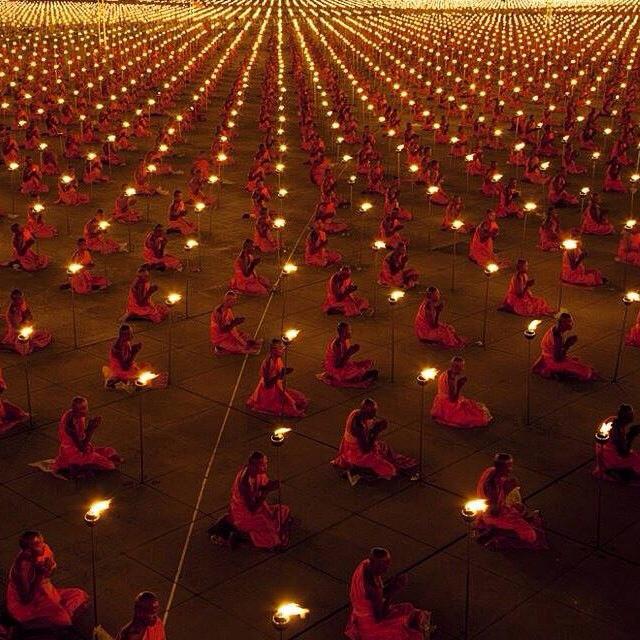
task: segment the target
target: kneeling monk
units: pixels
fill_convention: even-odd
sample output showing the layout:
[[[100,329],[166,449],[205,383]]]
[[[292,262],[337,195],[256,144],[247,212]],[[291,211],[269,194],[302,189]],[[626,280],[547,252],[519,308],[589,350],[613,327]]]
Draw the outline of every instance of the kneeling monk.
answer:
[[[23,424],[29,420],[29,414],[19,407],[8,401],[4,400],[0,400],[0,435],[7,432],[16,426]],[[0,369],[0,395],[7,389],[7,385]]]
[[[431,410],[431,415],[435,421],[446,426],[458,428],[470,428],[487,426],[493,419],[488,409],[484,404],[468,399],[462,395],[461,390],[467,381],[467,377],[463,375],[465,363],[463,357],[455,356],[451,361],[449,369],[439,374],[437,382],[437,390]]]
[[[370,555],[358,565],[351,578],[349,595],[352,609],[349,621],[344,634],[351,640],[427,640],[430,636],[430,612],[418,609],[409,603],[391,603],[395,594],[407,585],[407,574],[401,574],[384,583],[384,578],[391,565],[391,556],[388,550],[376,546],[370,551]]]
[[[425,297],[419,308],[414,321],[414,328],[417,338],[424,342],[439,345],[450,348],[460,348],[465,346],[467,341],[458,335],[452,325],[440,322],[440,315],[444,307],[440,292],[435,286],[431,286],[427,289]]]
[[[234,272],[229,285],[233,290],[249,295],[267,295],[271,288],[271,282],[266,278],[257,274],[256,269],[262,258],[256,253],[259,251],[251,239],[245,239],[241,252],[235,259],[233,267]]]
[[[568,356],[569,349],[576,344],[578,338],[574,334],[565,338],[563,334],[573,329],[574,323],[571,314],[563,311],[559,316],[556,324],[547,330],[541,341],[541,354],[533,366],[533,372],[545,378],[560,377],[567,377],[585,381],[591,381],[597,379],[598,375],[593,368],[577,358]]]
[[[596,442],[596,467],[593,472],[596,477],[636,482],[640,479],[640,453],[632,448],[633,441],[640,432],[640,425],[634,423],[634,412],[633,407],[627,404],[621,404],[616,416],[607,418],[605,424],[610,425],[609,438],[603,443]]]
[[[212,311],[210,322],[210,340],[215,354],[257,354],[261,349],[263,340],[256,340],[240,330],[237,326],[245,322],[245,317],[235,317],[232,308],[238,301],[238,295],[233,291],[228,291],[225,295],[222,302]]]
[[[290,510],[288,506],[279,504],[272,505],[267,502],[268,494],[278,489],[279,481],[271,481],[267,474],[268,459],[262,452],[256,451],[249,458],[248,463],[239,470],[233,483],[231,492],[230,513],[232,524],[242,533],[247,535],[255,547],[266,549],[275,549],[287,547],[289,541],[290,519]]]
[[[512,475],[513,461],[511,454],[500,453],[495,456],[493,465],[484,470],[479,479],[477,486],[477,495],[488,503],[487,510],[478,516],[475,522],[475,527],[478,534],[478,541],[495,550],[519,548],[534,549],[546,549],[547,544],[542,521],[538,511],[529,511],[521,499],[519,481]]]
[[[75,613],[88,602],[88,594],[79,588],[56,588],[51,581],[51,577],[57,566],[52,550],[45,542],[42,534],[36,531],[25,531],[19,538],[20,550],[9,572],[6,597],[6,607],[10,616],[20,624],[44,630],[54,630],[72,626]]]
[[[125,320],[147,320],[153,323],[159,323],[163,321],[168,314],[168,307],[162,303],[153,303],[151,300],[152,295],[158,290],[158,286],[150,284],[150,275],[149,270],[145,267],[139,268],[135,279],[130,287],[127,300]]]
[[[531,292],[531,288],[536,282],[528,277],[528,262],[523,259],[518,259],[516,267],[516,272],[511,278],[501,310],[521,316],[533,316],[550,315],[554,312],[544,298],[534,296]]]
[[[377,416],[378,405],[373,399],[368,398],[362,401],[359,409],[355,409],[348,415],[338,454],[331,464],[347,471],[347,477],[353,487],[363,474],[370,474],[388,480],[394,477],[399,473],[411,474],[415,472],[417,465],[416,460],[407,456],[395,453],[389,445],[380,439],[380,434],[387,428],[387,420]]]
[[[350,266],[343,266],[334,274],[330,278],[327,284],[325,301],[322,308],[325,313],[330,314],[342,314],[348,317],[374,313],[370,306],[368,301],[355,293],[359,287],[353,283],[351,276],[352,272]]]
[[[355,361],[351,358],[359,351],[360,345],[351,343],[351,326],[346,322],[340,322],[337,327],[337,336],[329,342],[326,348],[323,363],[323,372],[317,375],[318,379],[332,386],[341,387],[364,388],[370,386],[378,377],[378,371],[373,368],[374,364],[372,360],[363,360]]]
[[[160,606],[158,597],[153,593],[149,591],[143,591],[136,596],[134,603],[133,619],[124,627],[120,631],[116,637],[116,640],[165,640],[164,624],[159,616]]]
[[[15,289],[11,291],[9,305],[5,314],[5,332],[0,342],[2,346],[23,355],[27,355],[37,350],[44,349],[52,342],[52,336],[48,331],[33,329],[34,322],[32,313],[21,290]],[[24,333],[29,328],[29,334]],[[24,336],[29,337],[25,341]]]
[[[89,418],[89,408],[87,399],[80,396],[73,397],[71,408],[64,413],[59,422],[58,435],[60,443],[59,452],[53,466],[55,472],[66,471],[108,471],[113,470],[123,461],[116,450],[110,447],[97,447],[93,444],[92,439],[94,433],[101,423],[101,417]]]
[[[285,346],[281,339],[273,339],[270,348],[270,352],[261,365],[259,382],[254,391],[245,403],[249,409],[258,412],[289,417],[303,417],[309,403],[307,398],[300,392],[287,387],[286,378],[294,369],[284,366],[283,358]]]

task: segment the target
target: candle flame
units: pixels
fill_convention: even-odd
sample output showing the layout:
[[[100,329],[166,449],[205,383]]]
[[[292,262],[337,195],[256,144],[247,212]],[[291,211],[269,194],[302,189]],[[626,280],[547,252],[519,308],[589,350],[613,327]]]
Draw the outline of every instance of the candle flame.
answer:
[[[33,334],[34,330],[33,326],[29,325],[24,325],[19,331],[19,337],[23,340],[28,340],[31,336]]]
[[[174,293],[176,292],[168,294],[168,295],[166,299],[167,304],[172,305],[174,305],[178,303],[182,299],[182,295],[179,293]]]
[[[282,188],[278,190],[278,195],[280,198],[284,198],[288,193],[288,190],[284,188]]]
[[[386,248],[386,243],[382,240],[375,240],[373,243],[372,247],[376,250],[381,250]]]
[[[527,332],[531,334],[535,333],[535,332],[537,328],[542,322],[541,320],[535,319],[530,322],[527,327]]]
[[[200,245],[199,244],[197,240],[193,239],[188,239],[185,244],[185,248],[189,250],[195,248]]]
[[[577,248],[578,244],[577,240],[573,239],[567,239],[562,242],[563,249],[568,250],[573,250]]]
[[[282,437],[288,433],[291,432],[292,429],[288,427],[278,427],[280,428],[276,428],[273,432],[273,435],[278,437]]]
[[[112,225],[106,220],[101,220],[100,222],[99,220],[98,226],[100,229],[104,231],[105,230]]]
[[[306,618],[310,610],[305,608],[296,603],[286,603],[281,605],[280,605],[276,611],[276,617],[277,617],[286,621],[289,621],[291,617],[298,616],[302,619]]]
[[[640,294],[636,291],[629,291],[625,294],[624,298],[626,301],[633,302],[640,302]]]
[[[291,342],[292,341],[296,339],[300,332],[300,330],[296,329],[288,329],[283,334],[287,341]]]
[[[637,224],[637,220],[633,219],[627,219],[625,223],[625,229],[629,230],[633,229],[636,225]]]
[[[474,516],[487,510],[488,504],[485,499],[476,499],[468,501],[464,504],[464,512]]]
[[[455,219],[451,224],[451,228],[456,231],[460,229],[464,226],[464,221],[460,219]]]
[[[139,374],[137,378],[137,383],[141,386],[145,386],[153,380],[157,378],[159,374],[149,371],[144,371]]]
[[[586,186],[584,187],[582,187],[580,191],[581,195],[585,196],[590,192],[590,188]]]
[[[206,204],[203,202],[199,202],[195,203],[194,207],[196,211],[201,212],[206,208]]]
[[[370,202],[363,202],[360,206],[361,211],[366,212],[370,210],[373,206]]]
[[[298,270],[298,266],[292,263],[288,262],[283,265],[282,271],[286,274],[289,275],[289,274],[294,273]]]
[[[216,184],[219,180],[218,176],[216,175],[210,175],[208,178],[208,182],[211,184]]]
[[[493,173],[492,180],[493,182],[497,182],[501,180],[504,174],[496,173],[494,175]]]
[[[499,266],[495,263],[488,263],[485,268],[485,272],[491,274],[495,273],[499,270]]]
[[[435,379],[438,373],[437,369],[433,367],[428,367],[430,368],[425,368],[421,370],[419,376],[422,381],[430,381]]]
[[[533,202],[526,202],[524,206],[525,210],[531,212],[529,211],[533,211],[537,208],[537,204]]]
[[[609,437],[613,424],[611,421],[605,421],[599,426],[598,430],[597,435],[604,439]]]
[[[86,515],[94,519],[98,519],[104,511],[108,510],[111,503],[111,499],[106,500],[100,500],[92,503],[89,508]]]
[[[345,162],[345,163],[350,161],[354,158],[352,156],[348,154],[344,154],[342,157],[343,162]]]
[[[82,264],[78,263],[70,263],[67,268],[67,273],[71,275],[74,275],[81,271],[84,268]]]
[[[273,220],[273,224],[274,228],[279,229],[283,229],[286,225],[286,221],[283,217],[278,217]]]
[[[136,195],[136,189],[133,187],[127,187],[124,192],[126,196],[131,197],[135,195]]]
[[[549,161],[545,161],[545,162],[540,163],[540,168],[542,171],[546,171],[549,167],[550,166],[550,162]]]
[[[396,290],[392,291],[389,297],[393,302],[397,302],[403,298],[404,296],[405,298],[405,292],[401,290]]]

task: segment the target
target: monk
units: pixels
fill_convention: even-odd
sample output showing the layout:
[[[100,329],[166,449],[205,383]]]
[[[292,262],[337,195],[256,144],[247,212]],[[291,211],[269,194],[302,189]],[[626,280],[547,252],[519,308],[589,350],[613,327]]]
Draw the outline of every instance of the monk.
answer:
[[[600,193],[592,193],[583,213],[581,224],[581,231],[586,234],[601,235],[611,235],[614,231],[614,225],[608,220],[605,209],[602,207]]]
[[[57,566],[53,553],[40,532],[31,530],[23,532],[19,539],[20,550],[11,567],[8,578],[6,600],[6,607],[9,615],[21,625],[28,628],[46,630],[54,633],[58,630],[72,626],[74,617],[88,602],[88,594],[79,588],[57,588],[51,583],[51,578]]]
[[[640,266],[640,225],[636,224],[629,229],[624,228],[621,234],[615,260],[619,262],[630,264],[636,266]]]
[[[483,404],[469,399],[462,395],[462,389],[468,380],[464,373],[465,361],[461,356],[455,356],[451,361],[448,369],[439,374],[437,381],[437,390],[431,410],[431,415],[435,421],[443,425],[458,428],[471,428],[487,426],[493,419],[487,407]]]
[[[552,315],[553,311],[545,299],[541,297],[536,297],[531,292],[531,288],[535,285],[535,280],[528,278],[528,261],[524,259],[518,259],[516,266],[516,272],[511,279],[504,300],[500,309],[507,312],[522,316],[535,316]]]
[[[517,548],[538,550],[547,548],[546,538],[541,517],[537,511],[530,511],[521,500],[519,481],[512,475],[513,459],[510,454],[499,453],[495,456],[493,465],[482,472],[477,485],[477,496],[486,500],[488,507],[486,511],[478,516],[474,524],[477,534],[477,541],[492,550],[511,549]]]
[[[125,324],[120,326],[117,338],[110,348],[109,361],[102,369],[106,389],[132,389],[135,382],[142,372],[153,370],[150,364],[136,362],[136,357],[142,348],[142,342],[133,343],[133,331],[129,325]],[[161,373],[148,386],[158,389],[167,385],[167,373]]]
[[[338,468],[346,470],[347,478],[352,486],[355,486],[362,476],[367,475],[389,480],[401,473],[411,475],[415,473],[418,463],[410,457],[395,453],[389,445],[381,439],[380,435],[388,426],[387,420],[377,416],[378,406],[374,399],[368,398],[361,402],[359,409],[355,409],[348,414],[337,457],[330,462]]]
[[[153,303],[151,300],[152,295],[158,290],[158,286],[150,284],[150,275],[149,270],[145,267],[141,267],[138,271],[129,291],[126,308],[125,320],[148,320],[155,324],[162,322],[168,314],[168,310],[167,306],[161,303]]]
[[[84,225],[83,234],[89,249],[93,250],[105,255],[119,252],[124,250],[125,246],[108,237],[107,231],[109,224],[107,218],[102,209],[97,209],[96,214],[89,219]]]
[[[560,170],[548,184],[548,200],[552,206],[558,207],[571,206],[576,206],[578,203],[578,198],[567,190],[567,183],[566,170],[562,167]]]
[[[490,263],[495,263],[501,266],[506,266],[506,262],[499,259],[494,250],[494,242],[499,232],[499,227],[496,221],[496,215],[494,210],[486,210],[485,218],[475,229],[470,242],[468,258],[483,268]]]
[[[540,225],[538,234],[539,238],[538,244],[538,248],[544,251],[559,251],[561,247],[561,237],[560,220],[558,212],[552,207],[548,207],[544,218]]]
[[[47,239],[56,237],[58,232],[55,226],[47,223],[44,218],[44,206],[39,203],[35,203],[28,206],[27,213],[27,218],[25,228],[34,238],[41,239]]]
[[[594,369],[577,358],[568,356],[569,349],[575,345],[578,339],[576,335],[565,337],[564,334],[572,330],[574,326],[573,318],[570,313],[564,312],[558,316],[557,323],[546,331],[541,341],[541,354],[533,366],[533,372],[545,378],[572,378],[582,381],[590,381],[598,379],[598,375]]]
[[[63,471],[75,476],[79,473],[91,473],[95,471],[113,471],[123,460],[115,449],[108,447],[96,447],[92,441],[94,432],[101,424],[101,417],[89,418],[89,407],[87,399],[77,395],[72,401],[71,408],[63,413],[59,423],[58,434],[60,443],[59,452],[54,462],[53,468],[57,472]]]
[[[584,264],[584,260],[587,255],[577,244],[576,248],[564,250],[560,277],[562,281],[570,284],[582,286],[599,286],[607,282],[600,271],[596,269],[587,268]]]
[[[271,289],[271,283],[267,278],[257,274],[256,269],[261,260],[260,256],[256,255],[259,251],[251,239],[246,239],[243,244],[242,250],[235,260],[233,265],[234,273],[230,281],[230,288],[239,292],[249,295],[267,295]]]
[[[351,578],[349,593],[352,611],[344,634],[351,640],[428,640],[430,633],[429,623],[431,615],[428,611],[417,609],[410,603],[393,604],[392,600],[401,589],[405,588],[408,582],[407,574],[401,574],[383,582],[391,564],[391,555],[387,549],[374,547],[367,558],[358,565]]]
[[[183,267],[182,262],[176,257],[170,254],[166,253],[167,237],[161,224],[156,224],[152,230],[145,237],[143,248],[143,257],[147,266],[163,271],[167,269],[172,269],[178,271],[182,271]]]
[[[247,463],[238,472],[231,488],[230,513],[232,524],[243,534],[247,536],[255,547],[262,549],[283,549],[288,545],[291,524],[290,507],[280,504],[271,504],[267,501],[268,495],[279,488],[279,481],[270,480],[268,476],[268,461],[266,455],[256,450],[250,456]]]
[[[461,348],[465,346],[468,341],[457,334],[453,326],[440,321],[440,316],[444,307],[439,289],[433,286],[427,288],[424,299],[420,305],[414,321],[414,327],[415,333],[419,340],[426,343],[442,346],[448,348]]]
[[[351,268],[345,265],[332,275],[327,284],[325,301],[322,308],[325,313],[330,314],[342,314],[347,317],[351,317],[361,315],[372,315],[373,311],[369,304],[368,300],[356,294],[358,287],[351,279]]]
[[[0,435],[6,433],[15,427],[25,423],[29,420],[29,414],[19,407],[8,401],[0,399]],[[0,396],[7,389],[7,385],[1,370],[0,371]]]
[[[596,467],[593,472],[596,477],[617,480],[621,480],[625,482],[637,482],[640,478],[640,452],[635,451],[632,446],[634,440],[640,432],[640,425],[633,424],[635,417],[633,407],[627,404],[621,404],[616,415],[606,419],[605,422],[611,424],[608,440],[604,444],[596,443]]]
[[[109,280],[103,276],[96,276],[91,273],[91,269],[94,265],[90,251],[87,248],[85,238],[78,238],[76,248],[71,258],[71,263],[81,264],[84,268],[69,276],[69,283],[74,292],[80,294],[88,294],[94,291],[106,289],[110,284]]]
[[[271,341],[270,351],[261,366],[258,383],[254,391],[246,402],[247,408],[257,412],[296,418],[303,417],[309,403],[307,399],[301,392],[288,388],[286,384],[286,376],[292,373],[293,369],[284,365],[283,358],[286,348],[282,340],[276,338]]]
[[[122,191],[116,198],[114,206],[114,210],[112,216],[114,221],[124,224],[134,224],[141,221],[142,217],[135,208],[135,197],[128,195],[126,185],[122,185]]]
[[[11,293],[8,307],[5,313],[5,319],[6,327],[5,332],[2,338],[1,345],[22,355],[28,355],[34,351],[43,349],[51,343],[52,339],[51,334],[43,330],[33,329],[27,340],[20,339],[20,332],[24,327],[29,327],[33,328],[33,315],[23,295],[22,291],[18,289],[14,289]]]
[[[35,243],[35,238],[33,238],[26,228],[14,222],[11,226],[12,237],[11,241],[12,251],[12,255],[10,260],[3,265],[21,269],[28,272],[35,272],[46,268],[49,264],[50,260],[48,256],[36,253],[32,248]]]
[[[173,200],[169,206],[168,215],[167,233],[179,233],[183,235],[188,235],[195,234],[198,229],[197,224],[187,219],[186,205],[183,199],[182,191],[175,189],[173,196]]]
[[[640,347],[640,312],[639,312],[635,323],[629,330],[625,338],[625,344],[628,346]]]
[[[374,363],[371,359],[353,361],[353,357],[360,349],[360,345],[351,343],[351,328],[348,322],[338,322],[337,329],[337,336],[330,341],[326,347],[323,362],[323,371],[315,377],[331,386],[355,388],[365,388],[370,386],[378,379],[378,372],[374,367]]]
[[[234,354],[247,354],[254,355],[260,352],[262,345],[262,340],[254,339],[237,327],[244,322],[245,318],[240,316],[236,317],[232,309],[238,300],[238,294],[230,289],[224,296],[223,301],[212,311],[210,322],[210,339],[215,355]]]
[[[404,289],[411,289],[416,286],[419,278],[419,274],[415,269],[407,267],[408,257],[407,244],[401,241],[383,260],[378,277],[378,284],[391,287],[398,287]]]
[[[314,225],[311,230],[305,241],[305,264],[311,266],[326,267],[342,261],[342,256],[340,252],[327,248],[328,240],[326,232],[322,229],[321,225]]]
[[[137,595],[134,602],[133,617],[131,621],[120,630],[116,637],[116,640],[165,640],[164,624],[159,616],[160,606],[158,597],[153,593],[149,591],[143,591]]]

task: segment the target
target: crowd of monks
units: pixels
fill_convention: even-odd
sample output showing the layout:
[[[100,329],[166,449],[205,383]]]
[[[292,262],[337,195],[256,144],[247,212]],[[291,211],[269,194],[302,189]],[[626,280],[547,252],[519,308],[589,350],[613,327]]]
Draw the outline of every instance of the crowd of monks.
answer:
[[[499,311],[548,322],[530,373],[558,382],[571,378],[586,384],[603,378],[592,365],[575,355],[576,323],[570,312],[538,295],[527,257],[526,225],[538,208],[540,220],[535,251],[559,253],[558,283],[590,290],[612,279],[586,263],[589,236],[620,236],[611,243],[611,258],[629,269],[640,266],[640,230],[625,195],[640,182],[632,151],[640,148],[637,108],[640,68],[627,38],[592,96],[598,69],[591,64],[574,83],[567,69],[542,100],[514,74],[491,84],[458,77],[448,97],[436,87],[445,77],[421,58],[421,74],[407,65],[381,61],[371,40],[358,40],[354,54],[340,20],[319,39],[304,10],[297,16],[264,10],[267,17],[236,34],[214,35],[209,28],[198,29],[195,44],[184,41],[166,65],[160,49],[122,68],[141,79],[117,101],[109,99],[121,80],[101,78],[99,91],[70,93],[40,75],[44,90],[28,93],[22,71],[5,91],[12,114],[0,124],[0,155],[5,167],[22,175],[12,189],[27,202],[25,215],[8,214],[10,253],[1,266],[34,274],[53,266],[43,243],[66,243],[70,262],[62,289],[84,296],[113,286],[107,274],[96,275],[94,257],[132,253],[131,240],[119,242],[109,235],[111,225],[146,227],[138,264],[123,297],[123,312],[101,372],[106,390],[132,392],[145,372],[155,371],[149,386],[160,390],[170,384],[170,373],[141,358],[144,344],[133,335],[139,322],[170,323],[171,301],[160,298],[158,282],[164,273],[190,269],[175,248],[191,249],[201,242],[202,212],[221,198],[222,166],[234,161],[235,118],[242,107],[250,73],[261,73],[257,143],[244,186],[249,211],[232,213],[252,227],[220,269],[229,271],[224,293],[209,315],[211,358],[261,356],[255,388],[244,401],[247,409],[280,423],[304,419],[314,399],[294,387],[295,372],[287,357],[296,333],[282,329],[276,337],[247,329],[248,319],[233,310],[245,296],[283,297],[283,321],[287,283],[298,266],[323,272],[323,298],[316,300],[333,332],[326,345],[314,382],[345,389],[371,389],[371,395],[347,411],[335,458],[328,460],[353,487],[403,477],[419,483],[422,460],[395,450],[384,437],[390,421],[378,412],[388,372],[356,342],[360,326],[377,323],[377,298],[369,300],[360,287],[372,284],[393,302],[413,289],[416,354],[443,347],[452,351],[447,367],[436,373],[429,417],[444,429],[488,428],[501,410],[467,396],[466,358],[474,359],[473,337],[461,335],[449,320],[455,305],[411,261],[417,237],[409,232],[417,214],[405,206],[407,194],[419,192],[430,214],[441,208],[441,230],[454,235],[454,260],[459,234],[468,240],[468,258],[488,278],[500,269],[511,273]],[[208,531],[214,543],[232,548],[243,544],[266,550],[286,550],[295,519],[281,499],[281,479],[270,477],[267,454],[253,450],[232,481],[228,511]],[[67,629],[90,600],[84,590],[54,587],[55,557],[40,531],[24,531],[7,583],[6,609],[12,623],[26,629]],[[354,570],[349,589],[352,611],[345,634],[352,640],[419,640],[431,634],[431,613],[394,600],[408,580],[404,574],[388,579],[392,554],[377,546]],[[547,548],[542,516],[524,503],[511,454],[499,452],[470,489],[486,506],[472,524],[476,541],[491,550]],[[88,399],[76,395],[58,422],[59,447],[51,469],[77,481],[118,468],[123,459],[113,447],[95,442],[102,418],[90,414]],[[640,453],[632,447],[639,430],[631,405],[622,403],[616,414],[603,420],[607,435],[596,442],[594,477],[624,483],[640,483]],[[304,157],[315,202],[298,243],[284,233],[282,174],[288,148],[282,141],[285,105],[298,116],[292,132]],[[1,347],[24,358],[49,347],[54,338],[28,304],[28,290],[9,288]],[[132,164],[130,181],[121,183],[111,211],[96,207],[83,224],[82,237],[68,237],[46,218],[47,200],[91,213],[94,194]],[[158,596],[145,590],[135,598],[133,618],[118,634],[118,640],[164,640]],[[171,164],[177,148],[219,108],[208,151],[192,156],[188,176]],[[359,268],[363,249],[376,255],[374,276],[352,267],[331,240],[351,236]],[[0,435],[30,423],[30,412],[3,398],[0,402]],[[514,261],[498,251],[501,225],[522,224],[522,246]],[[169,198],[164,224],[144,215],[139,203],[157,196]],[[353,195],[354,186],[375,204],[379,220],[374,236],[364,237],[361,222],[373,205]],[[464,202],[471,187],[483,204],[474,223],[468,218]],[[625,336],[625,346],[640,347],[640,312]],[[563,211],[579,210],[579,226],[563,229]],[[449,186],[448,175],[461,174],[468,188],[462,193]],[[253,37],[265,54],[239,49],[241,39]],[[381,82],[363,61],[378,60],[387,80]],[[190,99],[188,86],[211,73],[201,92]],[[226,95],[220,86],[223,66],[232,77]],[[183,186],[169,191],[158,182],[162,175]],[[545,206],[525,201],[524,192],[540,194]],[[577,177],[591,173],[590,187],[578,188]],[[334,63],[336,55],[352,61],[342,69]],[[398,60],[405,58],[401,44],[391,46]],[[510,150],[504,145],[503,130],[514,143]],[[275,263],[276,277],[262,273]],[[8,390],[0,371],[0,395]],[[602,192],[615,210],[603,206]],[[333,123],[326,127],[327,108]]]

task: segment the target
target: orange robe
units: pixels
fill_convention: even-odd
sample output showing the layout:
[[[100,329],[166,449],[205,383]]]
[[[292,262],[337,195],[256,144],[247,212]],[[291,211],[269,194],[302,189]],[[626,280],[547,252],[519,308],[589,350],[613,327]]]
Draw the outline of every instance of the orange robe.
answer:
[[[517,273],[512,276],[501,308],[502,310],[522,316],[532,316],[551,315],[553,311],[545,299],[541,297],[534,296],[526,285],[528,279],[526,274],[522,273]]]
[[[260,349],[261,343],[252,339],[249,335],[242,331],[236,326],[230,326],[235,317],[232,310],[219,305],[214,310],[211,315],[210,324],[210,339],[212,346],[216,348],[217,353],[244,354],[256,354]]]
[[[306,397],[300,392],[285,386],[284,380],[281,376],[284,369],[284,364],[282,358],[268,355],[261,365],[259,381],[254,391],[246,402],[247,407],[253,411],[289,417],[303,417],[309,403]]]
[[[69,281],[74,292],[80,294],[87,294],[99,289],[104,289],[108,287],[110,283],[106,277],[102,276],[96,276],[91,274],[89,265],[93,264],[92,263],[91,253],[87,250],[76,250],[73,255],[71,260],[72,262],[82,264],[84,268],[78,272],[70,276]]]
[[[369,302],[354,292],[346,293],[352,284],[352,282],[350,278],[340,283],[335,273],[329,280],[326,287],[326,295],[322,308],[325,313],[332,314],[343,314],[347,317],[351,317],[360,315],[370,308]]]
[[[625,345],[630,346],[640,347],[640,311],[635,323],[629,330],[627,334],[625,340]]]
[[[249,264],[252,259],[252,255],[245,259],[240,255],[235,259],[233,267],[234,271],[233,275],[230,281],[230,288],[242,293],[249,295],[267,295],[271,288],[271,284],[268,279],[255,273],[255,268],[248,269]]]
[[[5,318],[6,328],[1,343],[15,351],[21,355],[28,355],[34,351],[42,349],[49,345],[52,340],[51,334],[42,330],[35,330],[28,341],[24,342],[19,339],[19,332],[23,326],[32,324],[29,318],[28,308],[25,301],[21,306],[14,306],[10,304],[5,314]]]
[[[419,340],[424,342],[436,344],[450,348],[460,348],[465,346],[467,341],[458,335],[452,325],[440,322],[437,312],[427,301],[423,301],[419,307],[418,311],[414,320],[414,327],[415,333]]]
[[[17,565],[18,557],[11,568],[7,585],[6,604],[8,612],[14,619],[23,624],[35,624],[39,626],[58,627],[71,626],[73,617],[76,611],[88,602],[88,594],[79,588],[56,588],[49,578],[42,578],[33,593],[32,599],[26,604],[22,601],[17,583],[19,579]],[[49,546],[45,544],[43,555],[36,560],[34,564],[42,564],[47,559],[55,564],[54,556]],[[32,569],[32,579],[36,581],[35,565]]]
[[[439,374],[437,381],[437,391],[431,409],[431,416],[437,422],[446,426],[458,428],[471,428],[487,426],[493,419],[488,409],[484,404],[468,399],[460,393],[455,400],[451,399],[449,391],[450,387],[448,370]]]
[[[550,378],[557,375],[571,377],[584,381],[593,380],[598,377],[594,369],[577,358],[566,356],[559,360],[556,359],[554,335],[554,331],[555,327],[550,327],[544,335],[541,341],[541,353],[538,359],[533,366],[532,371],[545,378]]]
[[[290,508],[285,505],[273,505],[264,500],[254,512],[250,511],[246,504],[240,488],[242,480],[247,472],[246,465],[237,473],[231,489],[230,514],[233,525],[242,532],[248,535],[253,545],[258,548],[271,549],[280,546],[285,546],[288,542],[288,532],[285,526],[290,517]],[[261,488],[269,482],[267,474],[260,474],[254,478],[248,477],[249,487],[250,492],[255,496],[259,495]]]
[[[333,338],[326,347],[323,362],[323,372],[317,375],[318,379],[331,386],[339,387],[362,388],[370,387],[375,378],[367,376],[373,369],[374,363],[370,359],[354,361],[350,357],[339,367],[338,360],[343,358],[350,345],[350,341],[342,341],[338,338]]]
[[[158,304],[151,302],[149,290],[152,285],[148,282],[139,282],[136,279],[130,289],[127,300],[126,311],[128,318],[135,319],[148,320],[154,323],[159,323],[163,321],[168,314],[168,307],[162,303]]]
[[[562,261],[561,280],[570,284],[584,286],[599,286],[603,284],[603,277],[599,270],[586,268],[583,261],[576,262],[576,259],[580,257],[581,253],[577,253],[579,249],[564,251]],[[575,256],[573,260],[571,256]]]
[[[366,559],[359,564],[351,578],[349,594],[352,610],[345,634],[350,640],[424,640],[424,632],[409,626],[414,616],[420,612],[429,616],[428,612],[421,612],[413,607],[410,603],[399,603],[390,605],[387,615],[382,620],[376,621],[373,606],[366,593],[365,578],[365,569],[370,561]],[[382,579],[379,577],[379,589],[383,588]]]

